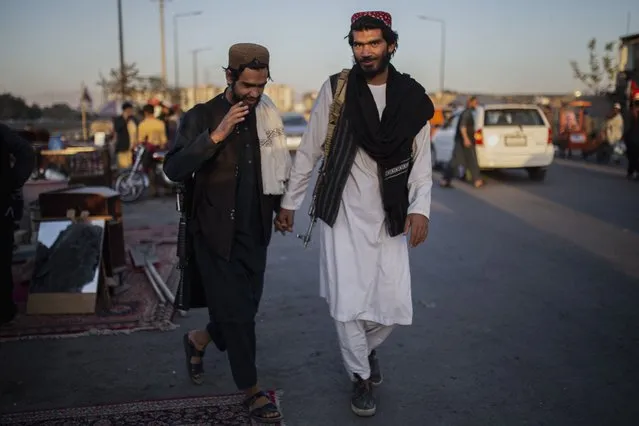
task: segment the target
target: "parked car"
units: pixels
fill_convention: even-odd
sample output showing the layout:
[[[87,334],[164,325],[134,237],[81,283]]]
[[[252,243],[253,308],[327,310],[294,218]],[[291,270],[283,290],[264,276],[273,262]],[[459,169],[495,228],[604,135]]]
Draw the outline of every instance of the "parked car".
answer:
[[[300,144],[302,136],[306,130],[307,126],[307,122],[303,114],[295,113],[286,113],[282,115],[284,129],[287,139],[287,143],[289,151],[296,151]]]
[[[535,105],[523,104],[496,104],[478,107],[474,113],[476,130],[475,135],[477,156],[480,169],[484,170],[501,169],[525,169],[533,180],[541,181],[545,179],[547,169],[554,159],[554,148],[551,127],[541,109]],[[431,151],[434,166],[449,162],[452,156],[455,136],[460,115],[463,110],[456,110],[452,115],[433,137]]]

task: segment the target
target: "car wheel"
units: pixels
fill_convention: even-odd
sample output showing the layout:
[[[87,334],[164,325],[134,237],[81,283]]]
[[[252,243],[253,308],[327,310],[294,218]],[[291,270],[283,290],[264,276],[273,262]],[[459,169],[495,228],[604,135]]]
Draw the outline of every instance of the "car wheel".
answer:
[[[543,167],[532,167],[527,169],[527,171],[531,180],[540,182],[545,180],[547,169]]]

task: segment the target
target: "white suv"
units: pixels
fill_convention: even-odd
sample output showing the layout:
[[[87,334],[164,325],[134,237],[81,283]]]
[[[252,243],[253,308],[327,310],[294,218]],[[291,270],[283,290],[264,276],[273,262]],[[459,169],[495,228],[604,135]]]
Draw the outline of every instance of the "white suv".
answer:
[[[554,150],[551,127],[541,109],[535,105],[521,104],[497,104],[478,107],[474,113],[476,130],[475,135],[477,156],[480,169],[484,170],[495,169],[510,169],[523,168],[527,170],[531,179],[540,181],[544,179],[547,168],[552,162],[554,158]],[[447,163],[451,159],[454,146],[455,136],[460,115],[463,110],[457,110],[435,134],[432,141],[433,164]]]

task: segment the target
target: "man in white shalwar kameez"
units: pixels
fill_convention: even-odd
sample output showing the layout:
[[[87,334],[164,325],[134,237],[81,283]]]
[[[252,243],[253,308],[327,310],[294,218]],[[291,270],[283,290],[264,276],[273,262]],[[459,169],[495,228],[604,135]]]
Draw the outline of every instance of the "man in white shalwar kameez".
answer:
[[[397,34],[391,28],[391,16],[384,12],[362,12],[352,16],[350,38],[356,64],[343,81],[345,85],[344,103],[327,158],[321,188],[314,199],[320,236],[320,295],[326,299],[335,322],[345,367],[354,384],[351,407],[360,416],[374,416],[377,407],[371,386],[382,384],[382,377],[375,350],[390,334],[396,325],[411,325],[413,317],[407,235],[413,248],[427,238],[431,198],[432,174],[428,120],[434,115],[432,103],[421,86],[408,76],[397,72],[389,62],[397,46]],[[293,213],[301,207],[315,165],[324,155],[331,106],[339,77],[335,75],[324,83],[313,108],[307,130],[298,149],[288,185],[275,226],[282,231],[293,231]]]

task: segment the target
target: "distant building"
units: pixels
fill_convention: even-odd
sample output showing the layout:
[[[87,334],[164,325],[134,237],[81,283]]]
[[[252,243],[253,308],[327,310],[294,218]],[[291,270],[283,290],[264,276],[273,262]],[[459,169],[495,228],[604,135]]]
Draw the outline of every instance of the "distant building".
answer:
[[[180,103],[182,110],[186,111],[190,109],[198,103],[206,102],[224,91],[226,87],[209,84],[196,87],[198,88],[190,87],[185,87],[180,90]]]
[[[293,112],[295,112],[299,114],[303,114],[307,112],[307,109],[304,103],[302,102],[296,102],[294,105]]]
[[[133,104],[142,106],[148,103],[150,99],[156,99],[160,101],[170,101],[170,99],[162,93],[148,90],[141,90],[133,93],[132,95],[126,99]],[[115,93],[108,93],[106,99],[107,97],[107,102],[112,101],[122,102],[119,94]]]
[[[291,86],[283,84],[275,84],[271,83],[266,86],[264,93],[271,98],[277,107],[281,112],[289,112],[293,111],[295,102],[294,101],[294,96],[295,94],[293,89]]]
[[[303,104],[306,111],[306,112],[310,112],[316,100],[318,95],[318,91],[310,91],[312,92],[307,92],[302,95],[302,104]]]
[[[627,35],[620,38],[619,49],[619,62],[615,88],[614,101],[621,103],[624,108],[628,108],[635,95],[639,93],[639,33],[637,34]]]
[[[220,86],[209,84],[196,87],[189,87],[182,88],[180,92],[181,106],[184,111],[188,110],[198,103],[206,102],[224,91],[227,86]],[[293,111],[294,107],[294,90],[290,86],[282,84],[268,84],[265,89],[264,93],[271,98],[280,111],[285,112]]]

